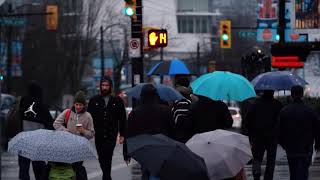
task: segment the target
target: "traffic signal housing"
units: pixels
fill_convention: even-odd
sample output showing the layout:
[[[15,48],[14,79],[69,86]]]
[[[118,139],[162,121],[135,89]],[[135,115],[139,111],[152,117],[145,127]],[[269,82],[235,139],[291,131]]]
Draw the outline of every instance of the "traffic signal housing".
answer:
[[[46,16],[46,29],[49,30],[56,30],[58,26],[58,6],[56,5],[47,5],[46,8],[46,13],[49,13]]]
[[[224,20],[220,21],[220,48],[231,48],[231,21],[229,20]]]
[[[167,46],[168,42],[168,35],[167,30],[163,29],[150,29],[148,32],[148,47],[154,48],[165,47]]]
[[[126,15],[135,19],[136,19],[136,0],[125,0],[125,6],[124,11],[125,15]]]

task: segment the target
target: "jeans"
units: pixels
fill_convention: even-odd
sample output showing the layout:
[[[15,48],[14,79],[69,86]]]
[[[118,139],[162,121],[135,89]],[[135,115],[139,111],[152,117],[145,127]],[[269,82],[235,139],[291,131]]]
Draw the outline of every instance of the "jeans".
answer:
[[[19,172],[19,179],[22,180],[30,180],[30,177],[29,172],[31,160],[22,156],[18,156]],[[45,167],[46,165],[44,161],[32,161],[32,164],[33,170],[36,180],[40,180],[42,178],[43,174],[44,170],[45,172]]]
[[[255,139],[255,140],[252,144],[252,148],[253,160],[252,167],[253,175],[255,180],[259,180],[261,175],[261,166],[263,159],[265,151],[267,152],[267,162],[264,176],[264,180],[272,180],[274,172],[276,155],[277,149],[277,144],[275,140],[262,138],[260,139]]]
[[[289,168],[290,174],[290,180],[308,180],[309,166],[310,168],[311,160],[311,156],[307,156],[305,157],[287,157],[288,161]]]
[[[98,157],[101,169],[103,173],[103,180],[112,180],[111,176],[112,160],[113,153],[116,143],[117,142],[112,143],[107,141],[96,139],[95,142],[98,155]]]

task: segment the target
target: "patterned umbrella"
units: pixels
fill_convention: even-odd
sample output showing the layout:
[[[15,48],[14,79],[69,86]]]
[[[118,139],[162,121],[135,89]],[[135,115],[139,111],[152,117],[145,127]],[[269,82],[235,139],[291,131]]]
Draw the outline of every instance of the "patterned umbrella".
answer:
[[[97,158],[96,152],[94,148],[86,138],[72,134],[68,132],[62,131],[56,131],[40,129],[33,131],[22,132],[17,135],[11,140],[9,142],[8,148],[8,152],[14,153],[28,158],[35,161],[50,161],[68,163],[72,163]]]
[[[293,74],[287,71],[272,71],[274,72],[269,72],[263,73],[254,78],[251,82],[256,90],[290,90],[292,86],[299,85],[304,87],[307,83],[308,84],[305,80],[300,77]]]

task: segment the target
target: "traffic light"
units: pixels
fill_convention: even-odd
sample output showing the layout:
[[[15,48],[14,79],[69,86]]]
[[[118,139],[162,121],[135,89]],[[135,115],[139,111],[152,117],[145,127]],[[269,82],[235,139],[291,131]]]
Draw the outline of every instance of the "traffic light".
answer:
[[[154,48],[162,47],[166,47],[168,43],[168,37],[167,30],[163,29],[159,30],[160,29],[152,29],[148,31],[148,46]]]
[[[229,20],[224,20],[220,21],[220,48],[231,48],[231,21]]]
[[[46,13],[49,13],[46,16],[46,29],[49,30],[56,30],[58,26],[58,6],[56,5],[47,5],[46,8]]]
[[[129,16],[135,19],[136,19],[136,0],[125,0],[125,6],[124,11],[125,15]]]

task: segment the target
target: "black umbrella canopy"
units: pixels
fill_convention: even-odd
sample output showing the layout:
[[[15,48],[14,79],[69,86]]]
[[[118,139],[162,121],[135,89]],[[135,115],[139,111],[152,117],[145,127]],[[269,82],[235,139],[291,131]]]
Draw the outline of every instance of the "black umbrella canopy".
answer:
[[[173,140],[161,134],[155,135],[147,135],[145,134],[143,135],[136,136],[128,139],[128,153],[145,168],[149,170],[152,174],[160,177],[160,179],[167,180],[175,180],[179,179],[188,180],[209,180],[206,166],[204,160],[199,156],[194,153],[184,144]]]

